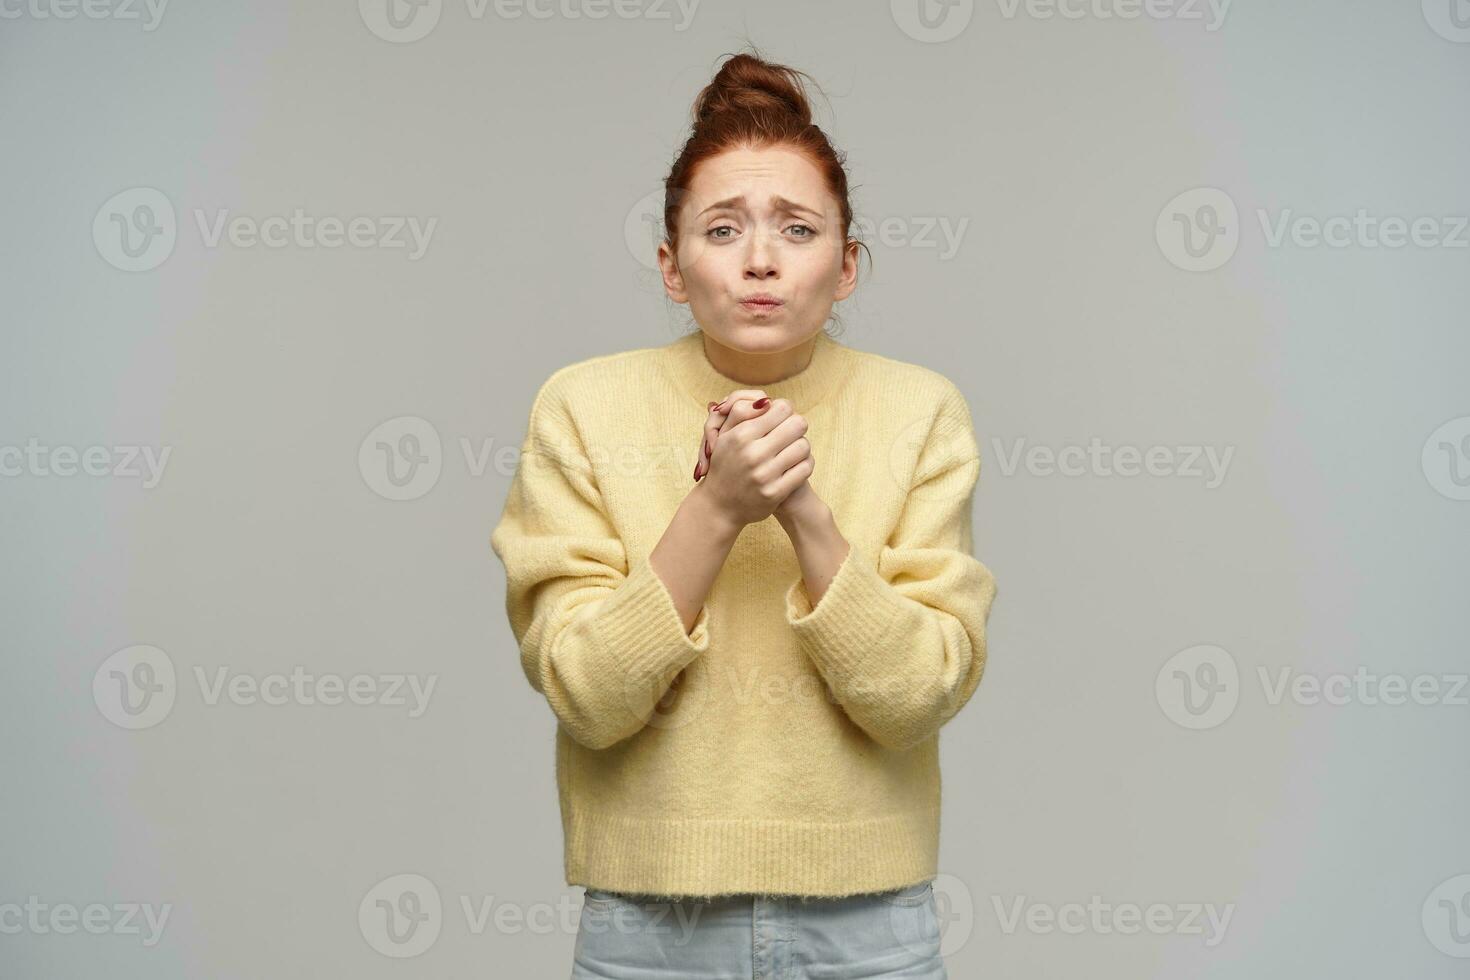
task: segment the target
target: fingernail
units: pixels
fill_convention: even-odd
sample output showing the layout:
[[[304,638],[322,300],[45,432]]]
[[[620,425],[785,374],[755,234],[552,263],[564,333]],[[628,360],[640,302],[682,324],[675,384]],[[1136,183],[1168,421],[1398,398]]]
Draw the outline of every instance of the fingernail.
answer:
[[[765,407],[770,401],[770,397],[764,397],[753,403],[752,408],[757,410]]]
[[[701,463],[697,462],[694,468],[693,475],[693,481],[698,482],[700,474],[700,467]]]
[[[708,442],[707,437],[703,440],[703,452],[706,458],[710,457],[711,453]]]
[[[707,410],[712,412],[718,407],[718,403],[713,401],[708,402]]]

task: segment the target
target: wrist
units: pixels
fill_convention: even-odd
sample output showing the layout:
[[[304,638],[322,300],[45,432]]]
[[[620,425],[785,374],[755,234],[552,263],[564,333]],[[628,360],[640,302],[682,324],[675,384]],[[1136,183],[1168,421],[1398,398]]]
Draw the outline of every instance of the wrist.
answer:
[[[775,514],[779,523],[793,539],[803,536],[809,536],[835,526],[835,520],[830,509],[823,500],[808,488],[802,488],[807,490],[787,508]]]
[[[703,488],[707,485],[702,482],[695,485],[686,496],[680,506],[680,510],[686,510],[694,516],[699,526],[709,529],[717,542],[724,544],[733,544],[744,526],[718,504]]]

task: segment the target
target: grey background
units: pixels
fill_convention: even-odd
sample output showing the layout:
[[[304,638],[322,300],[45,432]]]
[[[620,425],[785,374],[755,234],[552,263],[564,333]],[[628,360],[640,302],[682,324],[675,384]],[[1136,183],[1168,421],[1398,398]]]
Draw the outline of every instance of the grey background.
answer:
[[[1043,7],[959,4],[946,41],[915,36],[913,3],[700,3],[691,18],[649,0],[595,21],[576,3],[517,18],[444,0],[432,31],[409,43],[379,37],[380,13],[367,4],[170,4],[158,21],[38,15],[56,7],[8,7],[0,26],[4,298],[0,446],[172,447],[162,479],[62,474],[64,462],[0,476],[2,645],[0,904],[170,906],[158,943],[121,931],[0,930],[5,977],[565,976],[581,890],[563,886],[549,709],[524,681],[503,611],[503,575],[489,548],[535,388],[556,367],[592,355],[668,342],[690,324],[659,288],[640,212],[683,140],[694,93],[745,39],[818,79],[818,118],[849,157],[859,218],[891,222],[843,315],[845,344],[940,369],[967,394],[983,446],[975,547],[999,579],[987,675],[974,700],[945,730],[941,902],[952,976],[1462,977],[1470,950],[1469,854],[1466,704],[1272,703],[1257,671],[1451,678],[1466,673],[1466,454],[1467,248],[1271,245],[1257,215],[1448,217],[1469,215],[1470,133],[1463,124],[1470,47],[1441,4],[1241,0],[1219,24],[1176,16],[1043,16]],[[313,217],[438,219],[427,249],[207,246],[193,214],[288,215],[298,206]],[[436,675],[422,715],[392,705],[207,703],[194,670],[260,677],[300,667],[316,675]],[[1063,448],[1103,445],[1233,448],[1223,480],[1006,466],[1015,447]],[[1004,928],[1015,901],[1057,912],[1098,895],[1104,902],[1233,908],[1223,940],[1186,930]],[[412,960],[379,954],[359,925],[358,907],[383,880],[423,874],[443,900],[439,938]],[[161,192],[177,211],[175,249],[155,268],[130,273],[111,263],[92,226],[109,198],[139,186]],[[1180,269],[1154,232],[1174,196],[1200,186],[1222,190],[1239,209],[1237,252],[1210,271]],[[142,643],[160,648],[178,670],[172,711],[135,731],[111,721],[92,685],[109,656]],[[1176,655],[1205,643],[1226,650],[1239,669],[1234,713],[1201,731],[1180,724],[1154,686]],[[378,425],[422,417],[441,439],[439,479],[411,499],[391,500],[358,449]],[[951,255],[930,225],[965,228]]]

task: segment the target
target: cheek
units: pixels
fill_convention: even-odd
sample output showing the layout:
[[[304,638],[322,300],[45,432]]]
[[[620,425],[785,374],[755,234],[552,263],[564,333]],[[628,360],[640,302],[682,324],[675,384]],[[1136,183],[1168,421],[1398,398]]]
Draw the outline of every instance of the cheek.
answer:
[[[681,268],[686,286],[691,293],[707,295],[713,292],[726,280],[733,250],[705,247],[698,242],[693,242],[681,249]]]
[[[796,258],[791,267],[792,277],[800,286],[798,293],[803,300],[809,300],[813,294],[824,294],[836,285],[841,275],[841,255],[823,252],[819,254],[814,251]]]

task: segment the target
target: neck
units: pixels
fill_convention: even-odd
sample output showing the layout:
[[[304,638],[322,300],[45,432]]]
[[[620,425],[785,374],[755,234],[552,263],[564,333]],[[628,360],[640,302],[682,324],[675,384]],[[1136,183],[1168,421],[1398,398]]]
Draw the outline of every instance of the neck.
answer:
[[[705,356],[713,367],[722,374],[740,383],[755,387],[770,385],[800,372],[810,364],[817,341],[816,334],[791,349],[774,352],[747,352],[728,347],[717,342],[706,332],[703,336]]]
[[[703,330],[694,330],[662,349],[671,378],[702,409],[707,410],[707,401],[719,401],[735,390],[757,387],[773,398],[787,398],[803,412],[814,406],[830,391],[838,387],[845,376],[856,365],[848,350],[820,330],[790,350],[749,352],[732,349],[711,340]]]

